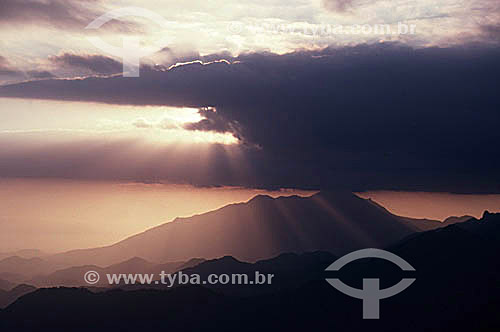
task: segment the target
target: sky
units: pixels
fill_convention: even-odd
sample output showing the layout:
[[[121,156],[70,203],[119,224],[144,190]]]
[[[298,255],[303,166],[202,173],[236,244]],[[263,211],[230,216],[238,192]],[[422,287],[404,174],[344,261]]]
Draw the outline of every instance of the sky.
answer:
[[[0,198],[2,205],[0,216],[0,252],[11,252],[22,249],[35,248],[50,253],[54,253],[77,248],[87,248],[110,245],[133,235],[173,220],[178,217],[187,217],[217,209],[232,203],[244,202],[259,194],[269,195],[273,197],[294,195],[309,196],[315,192],[295,190],[270,191],[231,187],[209,188],[197,188],[187,185],[153,184],[101,181],[87,181],[60,179],[0,179]]]
[[[466,196],[446,196],[441,212],[430,206],[419,196],[377,195],[395,211],[412,216],[440,217],[468,212],[475,215],[497,201],[488,195],[500,194],[499,119],[500,97],[498,79],[500,72],[500,2],[493,0],[367,0],[307,0],[206,1],[0,0],[0,180],[17,195],[15,206],[20,206],[25,192],[16,190],[32,186],[35,193],[63,183],[85,191],[90,182],[96,193],[105,191],[114,196],[116,183],[151,185],[186,186],[193,188],[246,188],[230,201],[221,196],[203,211],[219,206],[221,202],[240,201],[259,190],[275,191],[284,188],[300,191],[336,190],[377,193],[447,193]],[[106,243],[171,218],[173,213],[154,208],[157,214],[118,233],[94,237],[85,243],[75,240],[74,246]],[[459,197],[480,197],[465,210]],[[107,209],[98,222],[107,222],[113,216]],[[68,196],[68,206],[76,207],[76,197]],[[98,193],[94,203],[107,206]],[[70,240],[57,244],[68,248]],[[196,208],[181,213],[197,213]],[[47,204],[57,211],[55,203]]]
[[[70,77],[100,74],[107,75],[118,72],[121,60],[104,53],[90,42],[87,38],[97,36],[116,46],[121,45],[123,37],[138,38],[141,46],[157,48],[161,51],[143,60],[149,64],[174,64],[183,60],[198,60],[200,56],[221,55],[237,55],[250,52],[267,52],[282,54],[299,50],[317,50],[326,47],[342,47],[366,43],[399,42],[416,47],[447,47],[473,43],[497,44],[499,40],[499,3],[494,0],[442,0],[438,2],[426,0],[398,0],[394,1],[374,0],[294,0],[290,1],[272,0],[243,1],[223,0],[158,1],[154,0],[137,1],[133,0],[108,1],[96,0],[0,0],[0,27],[0,81],[9,82],[56,77]],[[163,21],[159,23],[144,17],[127,16],[112,20],[98,29],[85,29],[91,22],[100,16],[111,11],[130,7],[140,8],[133,13],[145,10],[159,15]],[[397,27],[398,23],[417,26],[414,34],[378,34],[350,31],[347,27],[385,24]],[[346,28],[341,31],[333,29],[340,25]]]

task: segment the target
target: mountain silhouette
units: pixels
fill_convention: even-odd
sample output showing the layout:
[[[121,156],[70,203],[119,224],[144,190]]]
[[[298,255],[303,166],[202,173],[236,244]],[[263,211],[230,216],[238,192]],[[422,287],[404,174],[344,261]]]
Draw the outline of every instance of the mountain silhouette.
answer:
[[[17,273],[5,272],[1,272],[0,275],[0,280],[1,280],[16,284],[19,284],[27,280],[27,277],[23,275]],[[0,285],[0,287],[1,289],[2,287]]]
[[[238,274],[240,277],[245,275],[248,282],[243,281],[236,284],[204,284],[203,286],[213,290],[219,293],[234,296],[247,296],[259,294],[265,294],[288,288],[294,288],[299,286],[310,280],[322,280],[324,269],[337,258],[328,252],[314,252],[301,254],[289,253],[282,254],[277,257],[271,259],[258,261],[254,263],[242,262],[230,256],[226,256],[218,259],[204,261],[191,267],[187,267],[176,270],[175,272],[179,271],[188,276],[198,275],[203,280],[207,280],[211,274],[221,275],[225,274],[230,275]],[[123,285],[119,288],[126,290],[151,289],[168,289],[181,286],[177,278],[173,285],[165,278],[166,284],[163,285],[160,278],[155,278],[160,284],[154,283],[150,285]],[[266,276],[273,275],[272,280],[277,281],[273,283],[266,282],[257,287],[249,282],[253,282],[255,279],[256,272]]]
[[[0,290],[8,291],[8,290],[12,289],[15,285],[15,284],[7,280],[1,279],[0,280]]]
[[[15,256],[27,259],[36,258],[42,258],[48,256],[49,254],[37,249],[23,249],[25,250],[21,250],[10,252],[4,253],[0,253],[0,260],[2,260],[9,257]]]
[[[273,257],[286,252],[297,252],[326,251],[339,255],[359,248],[370,247],[384,247],[420,229],[403,219],[390,213],[385,209],[350,193],[321,192],[310,197],[300,197],[296,196],[275,198],[260,195],[245,203],[229,205],[218,210],[187,218],[178,218],[170,222],[131,237],[112,246],[92,249],[76,250],[52,256],[50,261],[73,265],[84,265],[89,264],[103,266],[114,264],[135,257],[141,257],[152,262],[186,261],[194,257],[212,259],[229,255],[241,260],[250,262]]]
[[[17,256],[12,256],[0,260],[0,272],[4,277],[9,278],[21,279],[26,280],[40,274],[44,274],[49,273],[58,269],[66,266],[65,264],[50,262],[45,258],[43,259],[38,257],[30,258],[25,258]]]
[[[282,254],[277,257],[270,259],[258,261],[253,264],[239,261],[232,257],[228,256],[218,259],[207,261],[188,269],[183,269],[182,272],[188,275],[200,275],[202,280],[207,280],[210,274],[220,275],[224,274],[231,275],[235,274],[246,275],[248,281],[254,281],[256,272],[266,276],[272,275],[272,283],[267,282],[258,286],[251,284],[224,284],[204,285],[204,286],[220,293],[233,296],[247,296],[270,293],[286,289],[293,289],[312,280],[321,280],[323,276],[323,272],[337,257],[327,252],[315,252],[302,254],[288,253]]]
[[[28,294],[36,290],[36,288],[32,286],[23,284],[22,284],[15,287],[8,291],[6,291],[0,290],[0,308],[4,308],[14,302],[20,297],[26,294]]]
[[[469,220],[473,218],[472,216],[463,216],[459,217],[454,216],[446,218],[444,221],[431,220],[427,219],[420,219],[408,218],[402,217],[402,219],[409,223],[416,228],[421,231],[426,231],[444,227],[458,223],[461,223]]]
[[[84,279],[85,274],[89,271],[97,272],[103,278],[94,286],[99,287],[109,287],[109,281],[104,277],[108,274],[150,274],[159,275],[162,271],[166,273],[171,273],[200,264],[205,260],[199,259],[193,259],[186,262],[174,262],[162,264],[155,264],[138,257],[134,257],[126,261],[103,268],[95,265],[89,265],[77,266],[59,270],[50,274],[37,276],[29,281],[29,283],[38,287],[63,286],[71,287],[84,286],[88,286]]]
[[[476,331],[481,332],[499,331],[500,325],[498,311],[500,307],[500,271],[497,257],[500,247],[500,214],[485,214],[480,220],[475,219],[436,230],[415,234],[388,249],[410,263],[416,270],[411,276],[416,278],[416,282],[403,292],[380,302],[381,317],[378,321],[362,320],[362,301],[340,293],[324,280],[330,272],[319,273],[331,254],[317,252],[303,255],[285,254],[273,259],[250,264],[228,257],[199,264],[192,269],[204,273],[236,270],[240,271],[271,268],[277,271],[294,271],[302,269],[296,263],[301,260],[304,273],[311,275],[292,287],[278,287],[285,279],[276,278],[276,287],[269,293],[256,292],[243,297],[219,290],[212,290],[197,286],[184,286],[166,290],[114,290],[96,293],[85,289],[67,288],[40,289],[24,296],[0,312],[0,329],[21,331],[57,331],[80,330],[105,331],[153,331],[164,328],[187,331],[254,331],[258,329],[268,331],[295,331],[314,330],[395,332],[403,330],[413,332],[429,331],[436,332]],[[336,276],[353,287],[359,288],[363,278],[381,278],[381,288],[389,287],[406,275],[387,260],[365,259],[347,265]]]
[[[408,217],[396,216],[399,220],[408,225],[413,229],[417,231],[426,231],[444,227],[451,225],[455,223],[459,223],[464,222],[473,218],[472,216],[465,216],[457,217],[455,216],[449,217],[443,221],[436,220],[430,219],[424,219],[412,218]],[[367,199],[368,202],[377,207],[382,211],[389,213],[384,207],[371,199]]]

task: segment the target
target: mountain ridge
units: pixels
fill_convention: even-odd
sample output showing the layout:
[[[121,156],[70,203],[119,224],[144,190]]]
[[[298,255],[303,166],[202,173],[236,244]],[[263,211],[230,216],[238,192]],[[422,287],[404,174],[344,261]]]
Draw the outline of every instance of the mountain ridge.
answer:
[[[230,287],[213,290],[200,286],[179,286],[166,291],[161,289],[111,290],[95,292],[80,288],[63,288],[41,289],[24,296],[0,312],[0,328],[19,331],[32,331],[41,326],[47,330],[68,331],[77,321],[81,328],[89,329],[98,326],[103,331],[115,330],[128,331],[155,331],[169,325],[172,329],[199,331],[253,331],[264,326],[268,330],[364,331],[368,328],[376,332],[399,331],[403,328],[410,332],[430,331],[434,332],[453,331],[497,331],[500,326],[498,311],[500,307],[498,283],[500,279],[497,256],[500,233],[500,214],[485,214],[480,220],[476,219],[434,230],[418,233],[400,244],[386,248],[410,263],[417,270],[413,272],[417,281],[401,294],[382,301],[380,305],[381,318],[375,322],[363,320],[361,300],[344,295],[325,282],[324,265],[335,261],[335,257],[320,252],[303,254],[305,264],[303,269],[296,264],[298,254],[288,253],[265,262],[238,265],[250,272],[257,269],[266,273],[265,266],[290,273],[291,278],[276,278],[270,293],[253,288],[249,296],[241,296]],[[401,280],[400,269],[383,260],[372,259],[350,263],[341,270],[339,277],[347,284],[358,289],[364,277],[377,275],[388,287]],[[232,258],[223,256],[222,260],[206,262],[203,274],[225,272],[225,263],[238,262]],[[295,277],[297,269],[305,272],[298,281]],[[48,300],[52,306],[45,306]],[[296,283],[288,284],[288,279]]]
[[[0,272],[25,274],[24,279],[17,276],[15,281],[31,281],[31,277],[40,277],[66,268],[86,266],[108,267],[139,256],[153,264],[164,264],[166,269],[170,268],[167,262],[185,262],[193,257],[204,259],[211,259],[228,255],[250,262],[273,257],[285,252],[308,252],[320,250],[327,251],[337,254],[363,247],[388,245],[416,232],[434,229],[458,222],[469,217],[450,217],[444,222],[433,220],[408,218],[395,215],[371,199],[365,199],[348,192],[323,192],[305,197],[294,195],[274,198],[267,195],[258,195],[246,202],[230,204],[215,210],[187,217],[179,217],[110,245],[96,248],[78,249],[49,256],[29,258],[37,261],[40,269],[37,273],[26,275],[27,271],[21,269],[2,270],[0,260]],[[7,259],[27,261],[28,259],[11,257]],[[30,250],[31,254],[41,251]],[[30,268],[29,264],[22,264]]]
[[[97,248],[75,250],[51,256],[51,260],[57,262],[69,262],[73,265],[85,265],[89,263],[97,265],[109,265],[137,256],[155,263],[169,261],[184,261],[194,257],[209,259],[229,255],[245,261],[253,261],[273,257],[284,252],[303,252],[321,250],[339,253],[358,247],[368,245],[385,245],[392,241],[419,230],[410,224],[400,223],[401,219],[385,210],[376,208],[365,200],[351,193],[329,192],[321,192],[309,197],[294,196],[273,198],[266,195],[258,195],[247,202],[231,204],[213,211],[188,217],[179,218],[131,236],[113,245]],[[153,244],[156,248],[148,250]]]

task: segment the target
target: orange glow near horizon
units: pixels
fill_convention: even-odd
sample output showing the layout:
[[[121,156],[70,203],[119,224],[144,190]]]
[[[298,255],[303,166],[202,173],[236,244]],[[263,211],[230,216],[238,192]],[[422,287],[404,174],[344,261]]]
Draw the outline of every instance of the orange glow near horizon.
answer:
[[[50,252],[57,252],[75,249],[109,245],[133,235],[180,217],[186,217],[220,208],[228,204],[247,201],[259,194],[266,194],[274,197],[289,195],[309,195],[313,192],[294,190],[268,191],[231,187],[209,188],[198,188],[186,185],[129,183],[63,180],[55,179],[0,179],[0,200],[2,204],[0,215],[0,252],[31,248],[41,249]]]
[[[233,203],[245,202],[259,194],[266,194],[273,197],[294,195],[309,196],[316,192],[290,189],[275,191],[258,190],[234,187],[199,188],[188,185],[130,183],[121,182],[44,179],[0,179],[0,200],[2,204],[0,215],[0,252],[32,248],[41,249],[48,252],[57,252],[75,249],[110,245],[140,232],[173,220],[178,217],[186,217],[211,211]],[[457,195],[445,193],[371,192],[357,195],[366,198],[371,198],[385,207],[394,214],[417,218],[444,219],[450,216],[471,215],[479,218],[486,209],[492,212],[500,212],[500,195]],[[293,223],[295,217],[287,211],[281,211]],[[208,150],[206,156],[200,156],[200,162],[209,160],[211,156]],[[243,168],[235,168],[235,172],[248,172]]]

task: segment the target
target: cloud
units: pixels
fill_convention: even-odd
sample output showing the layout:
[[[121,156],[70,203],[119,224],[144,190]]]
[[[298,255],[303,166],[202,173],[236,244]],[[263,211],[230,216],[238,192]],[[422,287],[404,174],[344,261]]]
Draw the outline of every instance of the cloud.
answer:
[[[6,57],[0,56],[0,84],[4,83],[12,83],[22,81],[28,79],[47,79],[54,78],[57,77],[50,72],[45,70],[31,70],[25,71],[12,64]]]
[[[118,138],[102,140],[95,136],[68,136],[68,141],[60,142],[61,133],[41,132],[39,133],[24,133],[10,134],[0,133],[0,175],[7,177],[26,176],[107,180],[112,179],[153,183],[160,181],[165,181],[203,186],[211,186],[217,183],[229,183],[235,185],[246,178],[241,172],[243,168],[234,170],[231,166],[231,162],[238,161],[237,159],[228,160],[228,155],[238,155],[241,147],[204,144],[178,144],[154,146],[139,139]],[[210,156],[205,161],[201,156]]]
[[[42,25],[55,27],[59,29],[69,29],[75,31],[83,31],[86,26],[96,18],[102,15],[107,10],[102,1],[98,0],[74,0],[70,1],[62,0],[0,0],[0,25],[27,25],[32,24],[38,26]],[[111,22],[104,27],[104,29],[119,31],[130,31],[138,26],[134,23],[122,20]]]
[[[0,56],[0,76],[22,76],[23,72],[13,67],[6,57]]]
[[[41,70],[31,70],[26,72],[26,74],[31,78],[36,79],[40,79],[55,78],[56,76],[50,72],[49,71]]]
[[[9,79],[11,83],[31,79],[35,80],[57,78],[57,75],[75,77],[97,75],[109,75],[121,73],[123,69],[122,63],[110,57],[92,54],[75,54],[67,52],[59,55],[49,57],[48,60],[40,64],[37,69],[22,69],[15,66],[5,57],[0,56],[0,78],[8,82]],[[57,72],[58,75],[54,74],[52,71]]]
[[[167,130],[175,129],[179,129],[181,127],[177,124],[176,124],[174,120],[166,118],[159,121],[149,121],[145,119],[141,118],[135,120],[132,124],[135,128],[144,129],[154,129],[152,128]]]
[[[143,129],[152,128],[154,127],[154,124],[149,122],[144,119],[138,119],[133,122],[133,126],[137,128]]]
[[[162,122],[161,120],[157,126],[158,128],[167,130],[172,129],[178,129],[179,127],[173,120],[169,119],[163,119]]]
[[[324,7],[328,10],[336,12],[345,12],[348,8],[352,7],[355,1],[356,0],[322,0],[322,3]]]
[[[489,41],[496,42],[496,43],[500,42],[500,24],[491,24],[489,25],[485,25],[481,26],[481,28],[482,36],[484,41]]]
[[[199,109],[199,114],[204,118],[198,122],[193,123],[189,123],[184,126],[185,129],[199,131],[210,131],[222,133],[229,133],[233,134],[237,138],[241,138],[240,133],[241,129],[237,121],[233,121],[225,117],[217,112],[215,108],[209,107],[204,107]]]
[[[104,74],[106,75],[120,73],[123,69],[122,63],[110,57],[100,55],[82,54],[62,53],[64,54],[49,57],[50,62],[58,66],[69,69],[78,70],[83,70],[98,74]]]
[[[47,80],[0,87],[0,96],[27,98],[88,101],[119,104],[199,107],[204,120],[186,127],[192,130],[235,132],[241,141],[245,164],[252,172],[237,175],[218,173],[202,184],[237,184],[256,187],[340,188],[345,187],[354,190],[393,189],[455,191],[466,192],[500,192],[500,156],[495,152],[500,140],[498,133],[500,101],[497,81],[500,74],[500,48],[492,46],[465,46],[453,48],[430,48],[414,49],[398,44],[381,43],[315,51],[299,51],[283,55],[268,53],[252,53],[229,59],[232,64],[221,62],[204,65],[197,62],[169,69],[143,70],[139,79],[117,77],[70,80]],[[154,168],[149,176],[165,174]],[[222,159],[214,162],[225,163],[223,155],[217,155]],[[1,157],[4,163],[10,159]]]
[[[12,64],[6,57],[0,56],[0,84],[5,84],[17,82],[29,79],[37,80],[38,79],[47,79],[54,78],[57,77],[50,72],[45,70],[31,70],[25,71]]]
[[[27,0],[0,0],[0,21],[3,24],[18,23],[43,23],[60,27],[84,28],[90,21],[88,19],[97,17],[90,7],[98,2],[93,0],[85,1],[78,0],[74,1],[52,0],[47,1]]]

